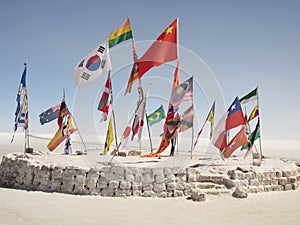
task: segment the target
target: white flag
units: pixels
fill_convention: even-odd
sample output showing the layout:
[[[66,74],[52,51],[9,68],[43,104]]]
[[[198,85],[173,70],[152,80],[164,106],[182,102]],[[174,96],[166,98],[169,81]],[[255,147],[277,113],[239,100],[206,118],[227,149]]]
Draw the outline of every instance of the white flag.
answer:
[[[103,42],[83,59],[79,63],[74,69],[73,72],[73,76],[76,84],[78,88],[80,88],[91,82],[92,82],[101,76],[102,72],[107,70],[111,70],[112,68],[109,55],[109,49],[107,44],[107,40]]]

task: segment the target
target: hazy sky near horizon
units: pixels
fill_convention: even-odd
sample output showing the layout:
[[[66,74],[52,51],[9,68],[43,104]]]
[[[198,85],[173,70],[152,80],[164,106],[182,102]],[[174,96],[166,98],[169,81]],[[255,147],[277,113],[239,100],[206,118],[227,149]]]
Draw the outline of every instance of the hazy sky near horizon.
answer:
[[[40,125],[38,115],[44,110],[61,102],[63,87],[66,92],[66,98],[69,108],[73,109],[83,134],[106,134],[107,123],[99,124],[101,115],[96,109],[106,78],[106,73],[96,82],[78,91],[73,80],[72,70],[80,60],[98,45],[129,16],[134,37],[137,42],[137,52],[140,57],[150,43],[142,41],[156,39],[175,18],[179,17],[179,41],[180,49],[179,56],[184,62],[179,78],[182,82],[192,75],[196,76],[198,90],[195,94],[196,115],[195,132],[199,129],[208,112],[215,93],[221,93],[222,97],[217,105],[219,110],[216,116],[219,119],[237,95],[241,97],[258,86],[259,92],[262,137],[268,139],[299,139],[300,113],[300,103],[297,99],[300,95],[300,16],[299,12],[300,1],[255,0],[251,1],[238,0],[220,1],[157,1],[103,1],[89,0],[85,1],[75,0],[29,1],[2,0],[0,10],[0,63],[2,80],[0,84],[1,99],[0,118],[0,132],[12,132],[17,92],[25,61],[28,65],[27,82],[29,98],[30,131],[34,133],[55,133],[57,129],[56,122],[42,126]],[[135,85],[131,95],[123,95],[131,68],[132,57],[130,40],[111,49],[113,91],[116,95],[115,108],[119,135],[122,133],[135,106],[137,98]],[[175,63],[171,62],[167,65],[155,68],[144,75],[142,79],[145,90],[151,82],[150,97],[147,111],[151,112],[162,103],[166,108],[172,82]],[[156,125],[153,129],[162,130],[162,125]],[[197,63],[208,69],[197,69]],[[252,110],[253,104],[246,108],[248,112]]]

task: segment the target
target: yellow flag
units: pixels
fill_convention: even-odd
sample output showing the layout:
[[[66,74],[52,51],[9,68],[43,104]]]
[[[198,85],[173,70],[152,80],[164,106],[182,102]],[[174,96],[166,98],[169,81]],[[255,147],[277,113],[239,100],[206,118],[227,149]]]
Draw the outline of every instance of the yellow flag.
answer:
[[[208,115],[206,120],[211,123],[210,135],[210,139],[211,141],[212,137],[214,126],[214,122],[215,106],[215,102],[214,102]]]
[[[109,151],[110,146],[114,139],[113,134],[112,120],[112,116],[111,114],[110,118],[107,131],[106,137],[104,150],[107,152]]]

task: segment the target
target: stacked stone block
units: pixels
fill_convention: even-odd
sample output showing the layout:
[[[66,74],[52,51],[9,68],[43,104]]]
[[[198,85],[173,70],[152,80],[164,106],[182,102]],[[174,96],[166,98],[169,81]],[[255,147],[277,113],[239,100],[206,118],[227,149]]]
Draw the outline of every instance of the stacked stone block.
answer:
[[[217,195],[222,194],[232,194],[236,187],[234,195],[247,196],[248,193],[253,193],[273,191],[281,191],[294,190],[298,188],[300,180],[300,171],[296,166],[289,169],[263,170],[248,169],[236,168],[238,169],[228,171],[228,174],[214,174],[207,172],[205,173],[197,168],[165,168],[127,167],[117,166],[98,168],[92,168],[88,169],[70,166],[64,167],[56,165],[46,164],[42,164],[33,160],[31,155],[21,154],[10,154],[3,157],[0,167],[0,186],[30,190],[36,190],[48,192],[58,192],[71,194],[88,195],[97,195],[113,197],[141,196],[142,197],[159,197],[163,198],[170,197],[192,196],[195,201],[202,201],[206,199],[205,194]]]

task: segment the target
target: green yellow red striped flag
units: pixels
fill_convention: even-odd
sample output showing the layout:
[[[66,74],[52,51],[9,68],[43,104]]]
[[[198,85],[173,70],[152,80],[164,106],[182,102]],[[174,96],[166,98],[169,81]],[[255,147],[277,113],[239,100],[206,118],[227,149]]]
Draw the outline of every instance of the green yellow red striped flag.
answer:
[[[126,19],[120,27],[119,27],[108,36],[109,45],[109,49],[110,48],[118,44],[123,41],[127,40],[133,37],[132,32],[131,26],[130,25],[130,21],[128,17]]]

